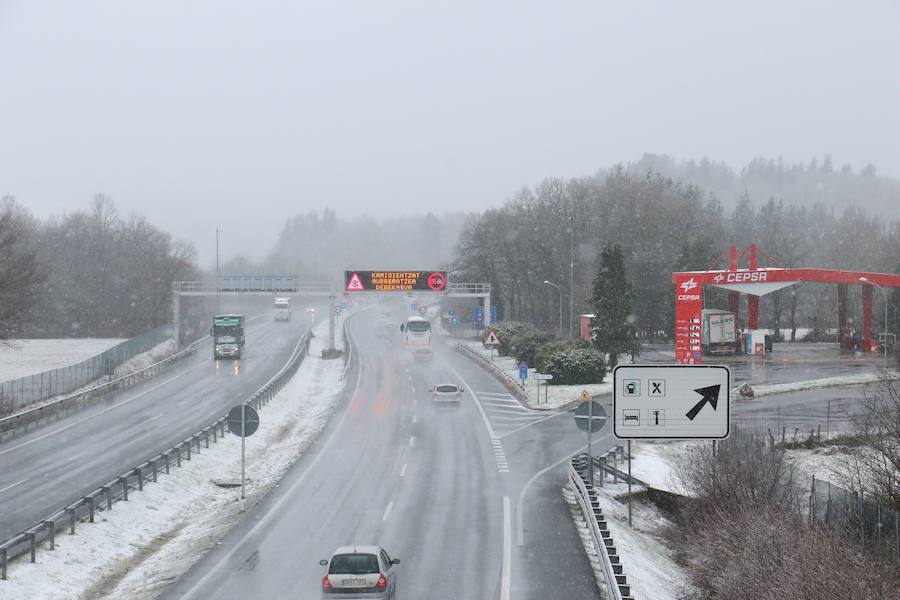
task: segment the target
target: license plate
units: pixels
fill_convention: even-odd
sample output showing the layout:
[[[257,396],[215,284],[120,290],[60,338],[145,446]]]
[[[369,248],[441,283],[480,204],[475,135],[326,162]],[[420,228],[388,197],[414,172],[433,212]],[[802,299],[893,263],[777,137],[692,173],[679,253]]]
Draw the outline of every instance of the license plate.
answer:
[[[356,578],[352,579],[342,579],[342,585],[347,586],[364,586],[368,583],[366,579],[359,579]]]

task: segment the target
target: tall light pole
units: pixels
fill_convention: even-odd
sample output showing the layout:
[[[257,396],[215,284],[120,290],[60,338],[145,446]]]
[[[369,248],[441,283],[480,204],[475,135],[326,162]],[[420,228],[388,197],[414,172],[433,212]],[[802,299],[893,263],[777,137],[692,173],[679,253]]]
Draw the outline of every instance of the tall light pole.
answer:
[[[574,214],[570,216],[570,254],[569,293],[569,339],[574,336],[573,326],[574,320],[574,276],[575,254],[575,237]]]
[[[216,313],[219,314],[221,309],[220,308],[219,278],[219,239],[220,231],[219,227],[216,227],[216,280],[215,284],[216,288],[216,292],[217,309]]]
[[[886,293],[883,287],[871,281],[864,276],[859,278],[859,282],[876,287],[882,292],[884,303],[884,332],[882,344],[883,368],[885,367],[887,350],[888,330],[888,302]]]
[[[563,335],[563,315],[562,292],[560,286],[556,284],[546,280],[542,283],[554,287],[557,291],[559,295],[559,334],[561,338]]]

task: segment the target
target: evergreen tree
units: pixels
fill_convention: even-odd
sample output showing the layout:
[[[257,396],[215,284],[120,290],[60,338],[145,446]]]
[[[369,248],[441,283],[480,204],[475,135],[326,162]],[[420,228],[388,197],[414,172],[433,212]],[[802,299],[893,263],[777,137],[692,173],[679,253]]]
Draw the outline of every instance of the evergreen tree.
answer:
[[[620,246],[606,244],[602,250],[598,274],[593,283],[592,303],[594,308],[595,316],[592,322],[592,329],[594,344],[599,351],[607,354],[610,368],[614,368],[618,361],[618,354],[635,353],[640,349],[630,317],[633,299],[632,286],[626,279],[623,254]]]

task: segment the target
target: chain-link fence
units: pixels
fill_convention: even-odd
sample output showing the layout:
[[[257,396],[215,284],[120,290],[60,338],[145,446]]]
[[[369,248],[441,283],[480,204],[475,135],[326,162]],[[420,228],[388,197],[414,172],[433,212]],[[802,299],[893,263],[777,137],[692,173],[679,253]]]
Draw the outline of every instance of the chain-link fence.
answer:
[[[69,393],[107,376],[112,375],[115,368],[136,355],[145,352],[173,336],[172,325],[167,324],[118,344],[100,354],[70,366],[54,369],[8,381],[0,382],[0,417],[11,414],[28,406],[57,396]]]
[[[855,493],[835,484],[813,477],[811,483],[809,500],[810,504],[809,511],[811,521],[841,530],[848,535],[858,537],[864,544],[876,546],[879,551],[891,556],[900,563],[900,514],[884,508],[862,494]]]

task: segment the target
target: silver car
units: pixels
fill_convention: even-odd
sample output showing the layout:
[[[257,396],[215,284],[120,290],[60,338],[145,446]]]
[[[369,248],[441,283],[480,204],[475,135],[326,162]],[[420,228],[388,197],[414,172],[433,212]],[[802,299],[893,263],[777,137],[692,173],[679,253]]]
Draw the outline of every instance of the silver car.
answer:
[[[339,599],[379,598],[385,600],[394,600],[396,596],[398,559],[392,559],[383,548],[376,546],[343,546],[334,551],[330,560],[321,560],[320,565],[329,567],[322,580],[322,598]]]
[[[460,402],[464,391],[462,388],[455,384],[449,383],[439,383],[432,388],[431,393],[433,401],[443,401]]]

